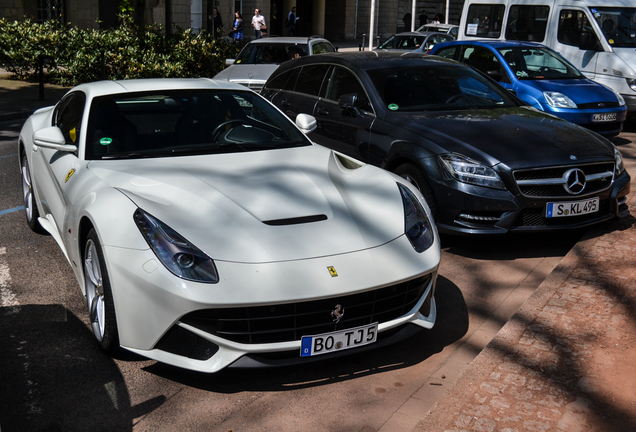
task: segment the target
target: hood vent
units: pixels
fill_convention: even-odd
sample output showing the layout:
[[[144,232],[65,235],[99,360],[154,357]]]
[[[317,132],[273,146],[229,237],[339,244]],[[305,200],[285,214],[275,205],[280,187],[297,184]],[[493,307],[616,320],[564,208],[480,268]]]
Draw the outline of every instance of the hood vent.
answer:
[[[317,215],[292,218],[278,219],[273,220],[263,221],[264,224],[271,226],[281,226],[301,224],[316,222],[326,220],[328,219],[326,215],[322,214]]]

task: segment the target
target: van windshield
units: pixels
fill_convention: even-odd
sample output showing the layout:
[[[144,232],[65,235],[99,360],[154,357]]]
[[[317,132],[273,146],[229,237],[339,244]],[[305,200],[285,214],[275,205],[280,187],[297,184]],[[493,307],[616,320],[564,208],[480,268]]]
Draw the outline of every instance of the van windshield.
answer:
[[[622,7],[590,7],[590,10],[602,30],[604,36],[611,46],[615,47],[636,48],[636,8]]]
[[[499,51],[506,62],[519,80],[544,80],[567,79],[582,79],[583,75],[558,54],[546,48],[536,47],[515,47],[511,48],[500,48]]]

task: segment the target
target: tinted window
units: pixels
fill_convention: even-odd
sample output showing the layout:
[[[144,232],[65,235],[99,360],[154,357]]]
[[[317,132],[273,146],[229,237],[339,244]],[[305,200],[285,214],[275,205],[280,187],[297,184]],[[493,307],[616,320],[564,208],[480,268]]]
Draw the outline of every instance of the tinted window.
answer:
[[[547,19],[549,12],[549,6],[536,6],[522,5],[511,6],[507,24],[505,37],[509,40],[530,41],[542,42],[545,37]]]
[[[303,67],[294,91],[314,96],[318,96],[325,76],[330,66],[321,64],[322,65],[312,65]]]
[[[595,35],[595,31],[591,28],[590,23],[585,13],[579,10],[563,10],[560,12],[559,23],[559,27],[557,37],[559,42],[564,44],[578,47],[580,44],[580,36],[582,31],[587,31]]]
[[[435,55],[440,56],[445,58],[454,59],[456,58],[455,55],[459,47],[457,46],[453,46],[451,47],[445,48],[436,53]]]
[[[267,89],[277,90],[282,89],[289,90],[293,90],[295,86],[297,77],[300,72],[300,68],[296,68],[285,72],[268,81],[264,88]]]
[[[85,94],[81,92],[74,92],[66,97],[59,103],[54,116],[54,125],[60,128],[67,143],[76,145],[80,135],[82,125],[81,124],[82,116],[84,111],[84,107],[86,99]]]
[[[344,95],[355,94],[357,98],[355,106],[361,110],[372,111],[369,102],[369,100],[364,89],[355,75],[348,70],[342,67],[335,67],[328,81],[325,97],[330,100],[336,102]]]
[[[501,32],[504,12],[505,8],[504,5],[486,4],[474,4],[469,7],[467,14],[466,28],[464,29],[466,36],[475,36],[491,38],[499,38]]]
[[[517,106],[517,104],[502,87],[471,69],[464,66],[454,65],[428,65],[420,66],[396,67],[370,70],[368,73],[388,109],[392,111],[433,111],[483,108],[488,109]]]
[[[425,36],[403,35],[396,35],[389,38],[389,39],[379,46],[379,49],[415,49],[420,47],[425,40]]]
[[[477,46],[475,47],[467,46],[462,56],[462,62],[484,73],[488,74],[489,71],[500,71],[500,64],[494,53],[489,49]]]
[[[319,54],[324,53],[335,52],[335,50],[331,44],[324,42],[319,42],[312,45],[312,54]]]
[[[279,43],[251,43],[246,46],[239,54],[234,64],[263,64],[274,63],[279,64],[290,59],[290,50],[297,50],[301,56],[307,55],[307,44]]]
[[[92,101],[86,137],[86,159],[107,159],[153,157],[167,157],[249,151],[311,145],[289,120],[269,103],[252,92],[235,90],[215,91],[204,89],[184,90],[169,90],[112,95],[96,98]]]

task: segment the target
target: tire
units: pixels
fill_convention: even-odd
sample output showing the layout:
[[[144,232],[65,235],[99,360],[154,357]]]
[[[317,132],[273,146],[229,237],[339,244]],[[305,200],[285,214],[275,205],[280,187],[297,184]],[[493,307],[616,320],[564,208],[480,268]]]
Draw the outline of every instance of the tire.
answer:
[[[413,165],[409,164],[404,164],[395,169],[395,174],[399,175],[417,188],[422,194],[426,200],[434,219],[437,219],[437,206],[433,192],[428,181],[419,169]]]
[[[33,232],[40,234],[49,234],[41,225],[38,220],[40,216],[34,194],[29,167],[26,155],[23,155],[21,161],[21,172],[23,197],[26,220],[29,227]]]
[[[90,229],[85,242],[83,258],[87,305],[91,327],[94,335],[101,348],[108,354],[113,355],[119,351],[119,340],[113,296],[100,242],[94,229]]]

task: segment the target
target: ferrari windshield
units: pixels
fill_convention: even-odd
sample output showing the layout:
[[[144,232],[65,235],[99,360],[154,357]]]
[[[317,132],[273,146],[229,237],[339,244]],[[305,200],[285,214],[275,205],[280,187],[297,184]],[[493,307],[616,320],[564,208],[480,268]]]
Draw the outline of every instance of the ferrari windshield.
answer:
[[[614,47],[629,48],[636,48],[636,8],[622,7],[591,7],[590,10],[596,20],[609,44]]]
[[[546,48],[534,47],[530,48],[524,47],[517,47],[507,48],[500,48],[499,51],[514,73],[519,80],[566,79],[581,79],[585,77],[564,59],[556,53]]]
[[[250,151],[311,145],[305,136],[282,114],[268,102],[250,91],[230,90],[188,89],[116,94],[94,98],[91,104],[86,137],[85,159],[110,159],[191,155]]]
[[[518,106],[517,102],[509,95],[507,91],[469,67],[451,64],[421,66],[417,65],[386,68],[368,70],[368,73],[387,109],[391,111],[430,111],[509,107]]]

